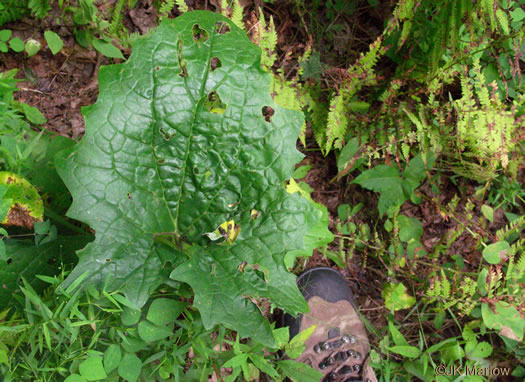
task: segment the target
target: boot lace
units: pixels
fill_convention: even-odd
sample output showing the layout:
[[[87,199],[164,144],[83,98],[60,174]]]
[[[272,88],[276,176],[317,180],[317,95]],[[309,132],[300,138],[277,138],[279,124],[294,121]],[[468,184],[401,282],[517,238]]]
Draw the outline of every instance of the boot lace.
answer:
[[[363,368],[366,358],[360,352],[350,348],[355,346],[358,341],[356,337],[352,335],[344,334],[333,337],[314,345],[313,351],[317,354],[322,355],[327,354],[322,359],[317,366],[322,371],[327,371],[321,382],[343,381],[344,382],[371,382],[369,378],[362,379]]]

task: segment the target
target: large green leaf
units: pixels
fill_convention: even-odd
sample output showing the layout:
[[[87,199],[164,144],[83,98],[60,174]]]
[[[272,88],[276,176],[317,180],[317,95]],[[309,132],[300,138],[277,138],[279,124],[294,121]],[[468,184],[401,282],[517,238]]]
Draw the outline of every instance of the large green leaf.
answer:
[[[64,284],[68,285],[87,271],[86,283],[102,285],[109,278],[109,289],[121,289],[128,299],[141,307],[157,286],[168,279],[170,264],[178,265],[170,277],[191,284],[195,293],[195,306],[199,308],[207,329],[219,323],[238,330],[243,337],[249,335],[267,344],[273,341],[270,328],[250,299],[267,296],[277,305],[294,314],[308,308],[295,284],[295,277],[284,268],[283,259],[287,251],[312,250],[304,239],[322,216],[309,200],[284,192],[283,182],[293,174],[294,164],[302,158],[295,146],[303,118],[301,113],[279,107],[272,99],[270,91],[271,75],[260,68],[261,50],[251,43],[244,32],[222,15],[197,10],[183,15],[174,20],[164,20],[157,30],[134,44],[132,55],[126,63],[102,68],[99,75],[100,89],[97,104],[83,109],[87,131],[82,141],[71,150],[59,154],[56,159],[57,169],[73,196],[73,203],[67,215],[90,225],[96,232],[96,240],[79,253],[79,264]],[[240,234],[232,244],[212,242],[205,234],[212,232],[222,223],[231,220],[240,226]]]
[[[400,207],[407,198],[406,197],[403,190],[403,181],[397,169],[386,165],[379,165],[364,172],[355,179],[352,183],[356,183],[365,188],[373,191],[381,193],[378,204],[378,209],[381,217],[390,207]]]
[[[15,293],[21,293],[18,288],[21,283],[21,278],[24,278],[37,290],[47,285],[36,277],[36,275],[42,275],[51,276],[56,274],[57,270],[61,263],[70,264],[74,264],[75,260],[74,252],[86,245],[91,237],[75,236],[70,237],[61,237],[51,242],[36,247],[33,240],[6,240],[6,253],[5,260],[0,260],[0,307],[4,307],[11,302]]]

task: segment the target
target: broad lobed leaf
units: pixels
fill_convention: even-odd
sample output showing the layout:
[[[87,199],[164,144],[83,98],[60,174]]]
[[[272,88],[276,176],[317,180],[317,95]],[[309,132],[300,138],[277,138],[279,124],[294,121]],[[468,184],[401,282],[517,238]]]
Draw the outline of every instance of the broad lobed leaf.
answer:
[[[87,271],[86,283],[102,286],[109,279],[109,289],[121,289],[127,298],[141,307],[156,287],[168,280],[170,264],[179,264],[170,277],[190,284],[195,292],[195,305],[200,309],[206,328],[221,323],[270,345],[273,341],[270,328],[250,299],[257,297],[266,297],[293,314],[308,309],[295,284],[295,277],[285,269],[283,259],[288,251],[311,251],[315,243],[311,239],[306,246],[304,238],[320,220],[321,212],[309,200],[284,192],[283,182],[292,175],[294,164],[302,158],[295,145],[303,120],[302,113],[282,108],[275,104],[270,94],[271,75],[260,68],[260,49],[250,42],[244,32],[222,15],[197,10],[162,23],[157,30],[134,43],[132,55],[126,63],[102,68],[99,75],[100,91],[97,103],[83,109],[87,133],[75,148],[61,153],[56,157],[57,170],[74,197],[68,216],[89,224],[96,232],[96,240],[79,253],[79,263],[65,282],[64,288]],[[205,234],[214,231],[222,222],[234,220],[240,224],[240,234],[233,244],[211,242]],[[256,219],[251,212],[255,209],[261,213]]]

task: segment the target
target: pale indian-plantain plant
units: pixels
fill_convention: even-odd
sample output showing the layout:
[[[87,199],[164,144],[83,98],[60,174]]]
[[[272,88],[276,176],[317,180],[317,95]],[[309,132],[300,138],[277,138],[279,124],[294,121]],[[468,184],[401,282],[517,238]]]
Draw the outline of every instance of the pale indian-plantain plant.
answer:
[[[203,11],[187,12],[174,20],[165,19],[156,31],[136,41],[131,57],[126,63],[102,68],[99,75],[100,91],[97,103],[84,110],[87,134],[74,149],[60,153],[56,158],[57,168],[74,197],[68,216],[87,222],[96,232],[96,239],[81,252],[79,263],[65,282],[64,287],[83,280],[83,285],[107,285],[109,290],[119,289],[136,307],[142,307],[159,284],[188,283],[195,292],[194,307],[200,311],[204,326],[209,329],[218,324],[234,329],[243,337],[250,336],[266,345],[274,343],[270,325],[252,301],[267,297],[276,305],[294,314],[305,309],[305,303],[295,284],[295,277],[287,271],[284,260],[311,254],[312,249],[332,239],[327,228],[328,218],[319,207],[297,194],[289,194],[283,187],[284,181],[293,175],[293,166],[302,156],[294,147],[303,121],[301,113],[280,107],[270,96],[271,75],[260,67],[261,52],[232,21],[221,15]],[[233,221],[240,227],[235,239],[224,242],[209,237],[224,222]]]

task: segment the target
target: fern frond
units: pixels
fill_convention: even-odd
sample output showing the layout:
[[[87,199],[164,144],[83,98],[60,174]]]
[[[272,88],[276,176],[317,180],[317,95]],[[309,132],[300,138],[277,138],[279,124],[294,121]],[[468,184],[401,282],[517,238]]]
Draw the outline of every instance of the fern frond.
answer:
[[[495,15],[496,1],[497,0],[480,0],[479,3],[480,7],[483,12],[488,18],[489,19],[492,32],[496,31],[497,24]]]
[[[412,21],[408,20],[404,22],[398,46],[400,47],[403,46],[409,35],[412,28]]]
[[[188,12],[188,7],[185,1],[186,0],[175,0],[176,4],[178,9],[181,14],[184,13]]]
[[[399,3],[399,7],[394,15],[401,20],[406,20],[411,18],[414,12],[414,0],[404,0]]]
[[[276,58],[276,54],[274,53],[277,42],[277,34],[272,16],[270,16],[270,21],[268,26],[266,22],[261,9],[260,14],[259,21],[257,25],[258,35],[258,39],[257,43],[262,50],[263,50],[263,54],[261,58],[261,67],[266,70],[270,70],[274,63]]]
[[[275,102],[279,105],[288,109],[300,111],[308,106],[310,99],[309,94],[305,92],[300,84],[293,84],[285,79],[283,75],[274,75],[272,78],[271,91]],[[306,124],[304,121],[300,132],[299,139],[306,148],[305,136]]]
[[[301,77],[302,76],[304,72],[304,68],[303,64],[307,62],[309,59],[311,55],[312,51],[312,46],[310,42],[309,42],[302,56],[298,58],[299,68],[297,72],[297,77]]]
[[[446,44],[446,46],[450,47],[453,51],[456,49],[459,25],[458,20],[458,7],[460,6],[459,1],[453,1],[449,3],[448,14],[448,38]]]
[[[227,17],[229,16],[228,13],[228,0],[221,0],[221,14]]]
[[[312,123],[312,129],[314,133],[314,137],[318,147],[323,148],[326,143],[326,122],[328,117],[329,109],[325,103],[317,102],[314,98],[310,98],[310,102],[309,106],[310,116]]]
[[[444,299],[449,299],[451,296],[451,286],[450,282],[446,276],[443,269],[441,269],[441,278],[442,276],[441,283],[441,287],[442,285],[441,292],[441,297]]]
[[[331,100],[328,114],[326,132],[326,143],[324,149],[325,156],[331,149],[332,145],[336,148],[341,148],[348,125],[348,119],[346,115],[345,101],[342,94],[339,94]]]
[[[489,91],[487,86],[485,82],[485,78],[482,72],[479,60],[475,60],[473,67],[476,77],[475,85],[477,89],[477,95],[479,100],[482,107],[487,109],[491,108],[491,104]]]
[[[431,299],[429,300],[434,302],[437,297],[441,296],[441,282],[439,278],[435,278],[431,283],[429,287],[425,292],[425,295]]]
[[[115,5],[113,11],[112,20],[110,25],[106,31],[110,34],[115,34],[119,28],[120,27],[122,26],[121,21],[120,23],[122,10],[124,4],[124,0],[118,0]]]
[[[492,298],[497,289],[501,286],[501,279],[502,277],[501,270],[497,268],[491,268],[488,275],[488,298]]]
[[[134,41],[135,41],[142,36],[141,35],[140,32],[135,32],[128,34],[121,39],[122,43],[124,46],[128,46],[132,45]]]
[[[174,7],[175,3],[175,0],[163,0],[163,2],[160,8],[159,9],[159,18],[162,18],[160,19],[167,17]]]
[[[469,315],[477,304],[477,301],[473,298],[477,290],[477,283],[469,277],[467,277],[462,280],[459,290],[460,289],[462,295],[458,297],[462,302],[458,302],[457,306],[460,311],[462,315]]]
[[[502,241],[508,238],[510,234],[514,233],[518,233],[522,230],[521,229],[525,227],[525,215],[522,215],[515,220],[496,232],[496,236],[499,241]]]
[[[503,10],[498,8],[495,13],[495,16],[501,28],[506,35],[510,34],[509,22],[507,16]]]
[[[245,26],[243,20],[243,7],[240,5],[239,0],[234,0],[233,4],[232,15],[231,20],[240,28],[244,30]]]
[[[463,95],[461,99],[454,101],[453,105],[457,114],[457,126],[458,148],[462,151],[469,149],[464,155],[477,156],[482,161],[488,164],[481,169],[486,171],[479,176],[487,176],[487,174],[494,174],[496,167],[501,164],[504,169],[509,162],[508,154],[512,152],[517,146],[516,140],[512,138],[520,123],[516,115],[499,97],[495,90],[491,96],[478,60],[474,60],[474,67],[475,77],[473,81],[476,89],[475,93],[466,73],[461,78],[461,83]],[[479,177],[474,172],[471,176]],[[477,97],[479,105],[475,102]],[[470,166],[474,169],[474,163]]]
[[[430,69],[432,74],[436,72],[438,65],[439,67],[439,62],[444,51],[444,47],[447,34],[446,28],[439,28],[435,34],[431,42],[432,49],[430,55]]]
[[[320,140],[325,141],[324,148],[320,146],[326,156],[333,147],[339,149],[343,147],[344,140],[349,124],[348,114],[350,111],[347,107],[348,104],[356,94],[363,86],[376,84],[376,75],[373,69],[380,57],[386,52],[382,44],[382,35],[370,45],[369,50],[366,54],[361,53],[360,57],[348,70],[348,74],[349,80],[346,80],[341,87],[338,94],[331,100],[327,118],[325,138]]]
[[[372,70],[378,61],[387,50],[382,46],[382,36],[380,36],[371,44],[367,53],[365,54],[361,53],[360,57],[355,64],[350,67],[348,71],[351,76],[362,76],[366,74],[366,81],[365,81],[367,85],[372,83],[375,76]]]

